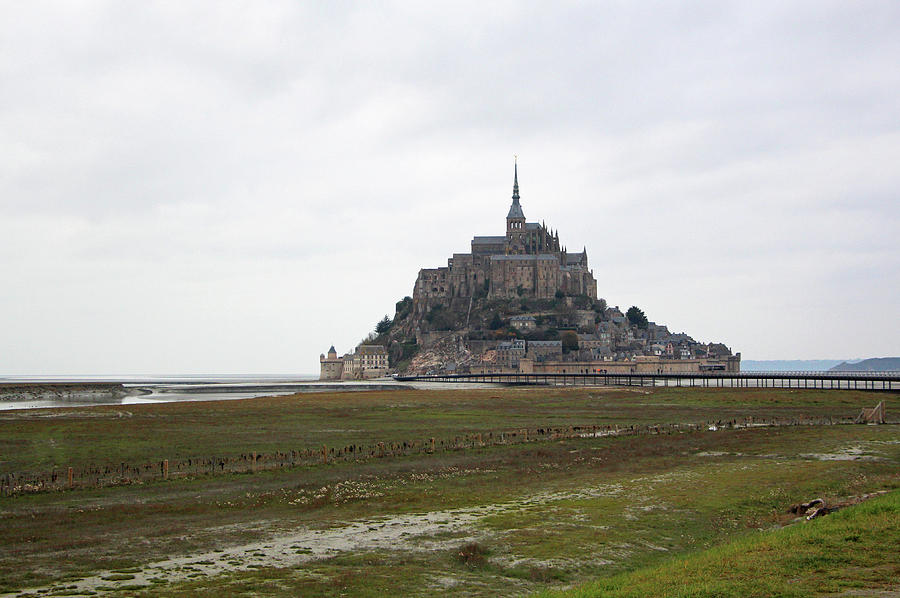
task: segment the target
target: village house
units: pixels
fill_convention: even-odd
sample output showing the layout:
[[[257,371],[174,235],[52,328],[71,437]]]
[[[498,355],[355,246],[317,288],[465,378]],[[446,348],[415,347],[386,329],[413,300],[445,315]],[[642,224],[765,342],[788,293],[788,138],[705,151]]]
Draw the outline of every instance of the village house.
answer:
[[[579,349],[589,349],[598,348],[604,346],[603,341],[595,334],[578,334],[578,345]]]
[[[562,358],[562,342],[557,339],[552,341],[527,341],[527,354],[528,358],[534,361],[542,361]]]
[[[511,326],[523,332],[533,331],[536,327],[536,319],[530,315],[518,315],[512,317],[510,320]]]
[[[518,339],[512,341],[500,342],[497,347],[497,362],[507,367],[514,368],[518,367],[520,360],[526,356],[526,341]]]

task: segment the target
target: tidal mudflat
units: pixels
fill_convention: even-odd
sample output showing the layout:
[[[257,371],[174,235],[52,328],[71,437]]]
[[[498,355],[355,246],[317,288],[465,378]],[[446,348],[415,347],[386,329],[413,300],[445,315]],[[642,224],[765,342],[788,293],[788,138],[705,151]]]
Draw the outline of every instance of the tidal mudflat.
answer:
[[[823,591],[896,591],[897,553],[883,549],[900,541],[896,499],[900,482],[900,425],[841,425],[878,400],[885,400],[889,419],[900,409],[898,393],[743,389],[496,388],[487,390],[421,390],[304,394],[248,400],[84,407],[0,414],[0,474],[138,461],[187,459],[357,444],[401,443],[418,438],[486,435],[499,430],[705,424],[685,431],[634,435],[587,434],[562,438],[533,435],[515,442],[404,455],[372,456],[237,474],[188,475],[117,485],[0,497],[0,595],[256,596],[519,595],[543,591],[626,595],[649,579],[676,565],[707,574],[725,562],[744,572],[734,555],[785,549],[803,556],[793,529],[828,531],[830,557],[773,569],[764,595],[782,587],[813,594]],[[831,505],[862,503],[802,524],[790,505],[820,497]],[[746,420],[796,422],[831,419],[835,425],[718,426],[714,423]],[[695,595],[741,595],[755,577],[747,572],[719,593],[683,586]],[[852,563],[835,561],[834,554],[852,554],[855,545],[868,560]]]

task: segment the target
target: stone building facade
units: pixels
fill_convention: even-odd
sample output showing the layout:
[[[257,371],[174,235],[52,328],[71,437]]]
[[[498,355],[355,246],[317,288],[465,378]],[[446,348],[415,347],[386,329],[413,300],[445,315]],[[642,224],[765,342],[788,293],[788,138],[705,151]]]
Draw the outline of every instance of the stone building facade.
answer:
[[[377,378],[386,375],[389,369],[389,359],[385,347],[381,345],[359,345],[354,352],[338,358],[333,345],[327,354],[320,355],[320,380],[345,380]]]
[[[471,368],[471,373],[481,374],[500,373],[517,373],[588,374],[592,373],[651,374],[675,374],[721,372],[735,373],[740,371],[740,353],[736,355],[718,359],[695,359],[673,360],[649,356],[640,356],[633,359],[616,361],[597,359],[586,361],[573,361],[551,360],[537,361],[527,357],[518,361],[518,368],[512,361],[489,364],[485,363]]]
[[[468,298],[484,294],[488,299],[523,297],[546,299],[552,298],[560,291],[567,295],[587,295],[593,299],[597,299],[597,283],[589,267],[586,249],[572,255],[560,244],[558,232],[550,230],[544,223],[527,222],[520,201],[516,165],[514,172],[512,203],[506,218],[506,234],[495,236],[474,236],[469,253],[457,253],[448,259],[448,266],[420,270],[414,287],[413,300],[414,310],[421,314],[430,299]]]
[[[328,349],[327,357],[325,353],[320,355],[320,380],[340,380],[343,372],[343,358],[339,358],[333,345]]]

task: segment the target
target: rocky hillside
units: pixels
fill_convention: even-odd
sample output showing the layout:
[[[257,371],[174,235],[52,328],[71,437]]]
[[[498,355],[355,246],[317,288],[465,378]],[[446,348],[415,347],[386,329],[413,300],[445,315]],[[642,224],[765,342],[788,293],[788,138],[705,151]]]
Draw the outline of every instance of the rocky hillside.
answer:
[[[404,373],[420,373],[467,370],[469,366],[492,360],[497,342],[518,339],[533,341],[561,341],[566,360],[592,360],[601,355],[611,359],[626,359],[639,355],[658,355],[666,351],[678,353],[677,358],[732,355],[730,349],[722,344],[701,344],[685,333],[670,333],[666,327],[649,321],[640,309],[632,307],[624,312],[617,307],[609,307],[604,299],[594,300],[586,296],[565,296],[560,293],[553,299],[534,299],[523,297],[513,299],[461,298],[432,302],[414,307],[412,298],[407,297],[396,303],[394,317],[386,316],[363,342],[381,344],[387,347],[392,368]],[[524,328],[516,316],[528,317],[529,325]],[[592,345],[592,350],[584,350],[578,343]]]

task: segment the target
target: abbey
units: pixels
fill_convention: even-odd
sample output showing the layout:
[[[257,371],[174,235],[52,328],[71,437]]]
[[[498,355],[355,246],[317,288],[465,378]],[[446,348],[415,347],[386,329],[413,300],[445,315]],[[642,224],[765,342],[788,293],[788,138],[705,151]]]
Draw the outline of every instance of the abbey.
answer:
[[[339,359],[333,348],[320,357],[321,379],[355,379],[381,376],[394,369],[406,373],[563,373],[646,373],[655,374],[723,371],[740,372],[740,353],[733,354],[725,344],[698,342],[684,332],[671,333],[667,327],[652,321],[636,305],[624,311],[598,298],[597,282],[588,262],[587,250],[570,254],[560,242],[559,234],[542,223],[527,222],[520,200],[517,164],[514,168],[512,201],[506,216],[505,235],[473,237],[470,252],[453,254],[445,267],[420,269],[411,295],[395,303],[394,318],[384,317],[354,353]]]
[[[516,164],[514,171],[512,203],[506,217],[506,234],[496,236],[474,236],[470,253],[456,253],[449,259],[447,267],[420,270],[414,287],[413,302],[421,304],[430,299],[444,299],[476,297],[486,294],[487,298],[503,298],[524,297],[542,299],[554,298],[558,292],[568,296],[585,295],[593,299],[597,299],[597,283],[588,265],[587,250],[571,255],[560,243],[558,232],[552,231],[542,223],[527,222],[521,206]]]

